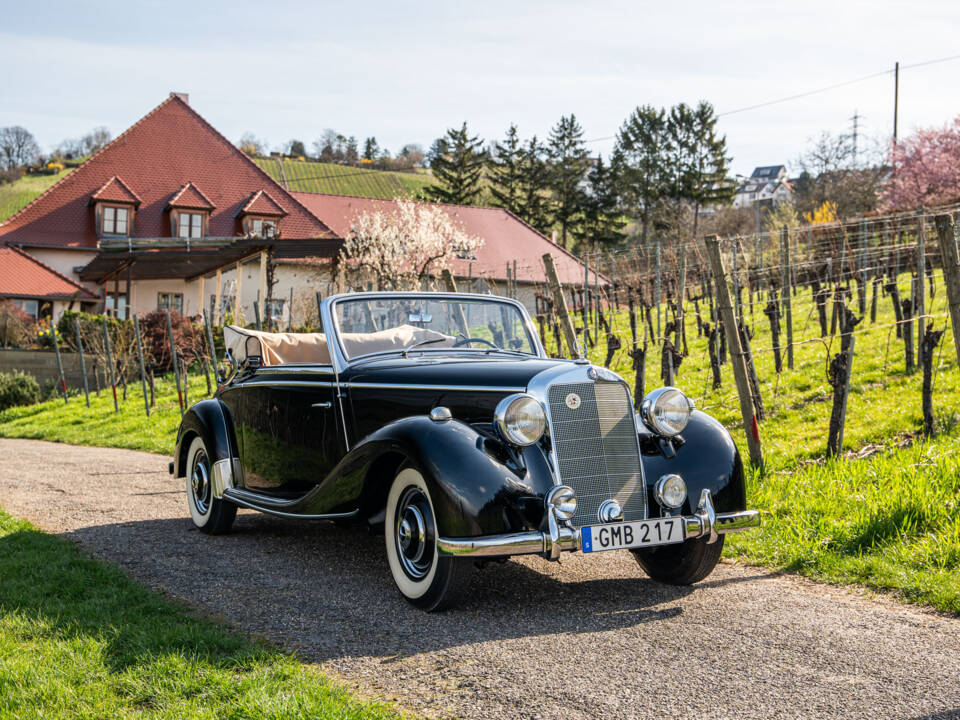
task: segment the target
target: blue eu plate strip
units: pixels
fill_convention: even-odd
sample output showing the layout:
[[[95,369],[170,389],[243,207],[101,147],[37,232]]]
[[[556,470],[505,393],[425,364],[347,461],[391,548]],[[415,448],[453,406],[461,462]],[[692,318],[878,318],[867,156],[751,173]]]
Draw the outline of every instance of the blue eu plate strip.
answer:
[[[592,535],[590,526],[586,526],[581,529],[582,549],[584,553],[592,552]]]

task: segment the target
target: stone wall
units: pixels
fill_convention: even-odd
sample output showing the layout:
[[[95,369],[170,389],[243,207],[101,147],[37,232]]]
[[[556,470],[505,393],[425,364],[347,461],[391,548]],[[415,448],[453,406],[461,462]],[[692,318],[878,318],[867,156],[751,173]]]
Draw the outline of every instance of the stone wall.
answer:
[[[34,376],[42,387],[48,383],[56,385],[59,377],[55,352],[51,350],[0,349],[0,372],[10,372],[18,370]],[[70,352],[60,352],[68,388],[82,388],[79,354]],[[89,386],[91,390],[95,387],[93,372],[93,358],[86,354],[85,361]]]

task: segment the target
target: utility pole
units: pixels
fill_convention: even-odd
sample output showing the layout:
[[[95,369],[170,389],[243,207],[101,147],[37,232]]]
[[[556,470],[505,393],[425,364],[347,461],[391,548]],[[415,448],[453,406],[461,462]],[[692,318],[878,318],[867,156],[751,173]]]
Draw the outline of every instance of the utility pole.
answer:
[[[899,61],[895,62],[894,75],[894,106],[893,129],[893,151],[896,151],[898,135],[898,102],[899,80]]]
[[[858,122],[863,117],[859,115],[856,109],[852,118],[852,156],[854,169],[857,168],[858,135]]]

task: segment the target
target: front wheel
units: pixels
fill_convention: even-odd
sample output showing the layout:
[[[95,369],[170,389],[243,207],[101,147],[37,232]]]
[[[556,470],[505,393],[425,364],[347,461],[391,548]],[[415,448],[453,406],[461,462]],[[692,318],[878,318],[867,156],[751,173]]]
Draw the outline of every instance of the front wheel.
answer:
[[[687,585],[695,583],[705,578],[713,571],[721,556],[725,536],[720,535],[715,543],[709,544],[699,539],[691,539],[679,544],[663,546],[655,548],[631,550],[640,567],[654,580],[668,584],[679,585]]]
[[[186,490],[189,510],[195,526],[202,532],[209,534],[221,534],[229,531],[236,516],[237,506],[231,502],[216,498],[213,494],[213,483],[212,464],[203,441],[200,437],[194,437],[188,449],[186,472]]]
[[[429,612],[448,608],[455,604],[469,580],[469,561],[437,554],[437,526],[429,490],[421,473],[414,468],[406,467],[397,474],[389,492],[385,516],[385,532],[386,552],[391,573],[399,591],[410,603]]]

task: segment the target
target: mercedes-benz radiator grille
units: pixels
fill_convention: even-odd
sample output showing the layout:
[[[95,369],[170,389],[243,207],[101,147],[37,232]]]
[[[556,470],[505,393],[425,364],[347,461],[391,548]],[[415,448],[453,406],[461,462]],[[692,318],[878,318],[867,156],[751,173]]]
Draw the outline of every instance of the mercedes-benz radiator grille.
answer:
[[[647,493],[643,478],[633,413],[626,386],[617,382],[579,382],[555,384],[549,387],[548,396],[551,425],[551,435],[561,481],[575,490],[578,503],[577,512],[572,521],[576,526],[598,523],[598,508],[604,500],[615,498],[622,508],[624,521],[645,519],[647,515]],[[580,398],[579,405],[574,398],[567,404],[572,393]]]

